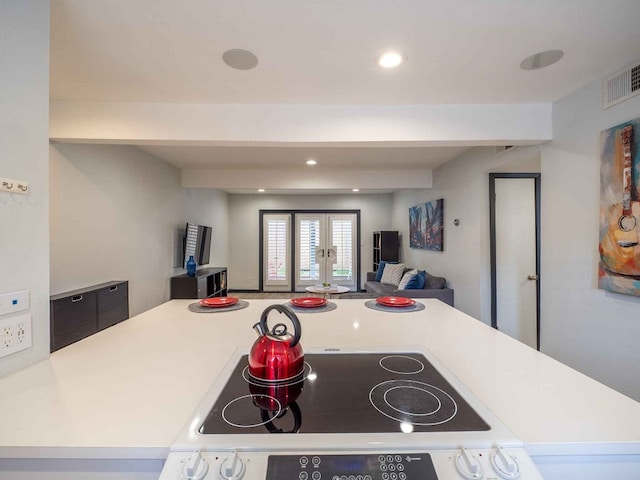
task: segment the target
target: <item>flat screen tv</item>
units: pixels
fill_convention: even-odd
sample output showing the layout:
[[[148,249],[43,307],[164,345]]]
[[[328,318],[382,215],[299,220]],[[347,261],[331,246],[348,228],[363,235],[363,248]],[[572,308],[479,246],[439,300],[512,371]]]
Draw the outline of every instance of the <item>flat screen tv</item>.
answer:
[[[212,227],[188,223],[187,222],[183,241],[184,247],[184,252],[183,267],[186,268],[186,263],[191,255],[193,255],[197,265],[205,265],[209,263],[210,259],[211,238],[212,232]]]

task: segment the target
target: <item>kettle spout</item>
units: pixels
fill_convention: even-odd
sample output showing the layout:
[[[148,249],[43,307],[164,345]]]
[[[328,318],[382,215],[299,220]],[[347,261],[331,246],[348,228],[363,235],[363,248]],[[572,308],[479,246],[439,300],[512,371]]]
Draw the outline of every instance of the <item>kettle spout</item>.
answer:
[[[267,333],[263,330],[261,323],[259,322],[258,322],[257,323],[253,325],[253,328],[259,336],[263,336]]]

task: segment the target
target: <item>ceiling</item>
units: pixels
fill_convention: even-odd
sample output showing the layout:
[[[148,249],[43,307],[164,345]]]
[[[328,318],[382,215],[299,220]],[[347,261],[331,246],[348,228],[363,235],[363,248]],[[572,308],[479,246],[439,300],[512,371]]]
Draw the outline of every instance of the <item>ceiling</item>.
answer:
[[[52,101],[211,104],[366,105],[515,104],[550,103],[640,56],[640,1],[636,0],[415,0],[108,0],[57,0],[51,3],[51,60],[50,93]],[[308,156],[320,156],[319,161],[363,169],[380,167],[393,159],[394,167],[433,169],[467,149],[460,147],[377,148],[373,147],[240,147],[157,145],[142,148],[178,167],[241,169],[268,168],[285,170],[302,164]],[[519,68],[520,62],[530,54],[553,49],[564,50],[563,60],[549,67],[531,72]],[[233,70],[222,61],[222,53],[233,48],[251,50],[260,61],[254,70]],[[373,63],[376,56],[389,48],[400,50],[409,60],[395,71],[383,71]]]

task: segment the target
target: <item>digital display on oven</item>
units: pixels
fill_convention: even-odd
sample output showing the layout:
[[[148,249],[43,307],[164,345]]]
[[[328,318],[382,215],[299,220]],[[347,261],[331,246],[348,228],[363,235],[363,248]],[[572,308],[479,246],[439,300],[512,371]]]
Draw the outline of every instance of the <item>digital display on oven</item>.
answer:
[[[311,454],[289,455],[269,455],[266,480],[416,480],[438,480],[430,455],[424,451],[423,453],[389,453],[367,454],[321,455]]]

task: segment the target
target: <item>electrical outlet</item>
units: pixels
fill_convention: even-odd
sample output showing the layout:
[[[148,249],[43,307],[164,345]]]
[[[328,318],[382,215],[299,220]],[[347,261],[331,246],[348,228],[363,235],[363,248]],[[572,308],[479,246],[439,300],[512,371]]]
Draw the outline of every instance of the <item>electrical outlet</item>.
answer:
[[[25,326],[25,322],[19,322],[15,324],[17,325],[16,326],[15,343],[19,345],[25,342],[26,338],[25,337],[26,330]]]
[[[7,318],[0,318],[0,357],[6,356],[28,348],[32,346],[31,331],[31,314],[27,313]]]

